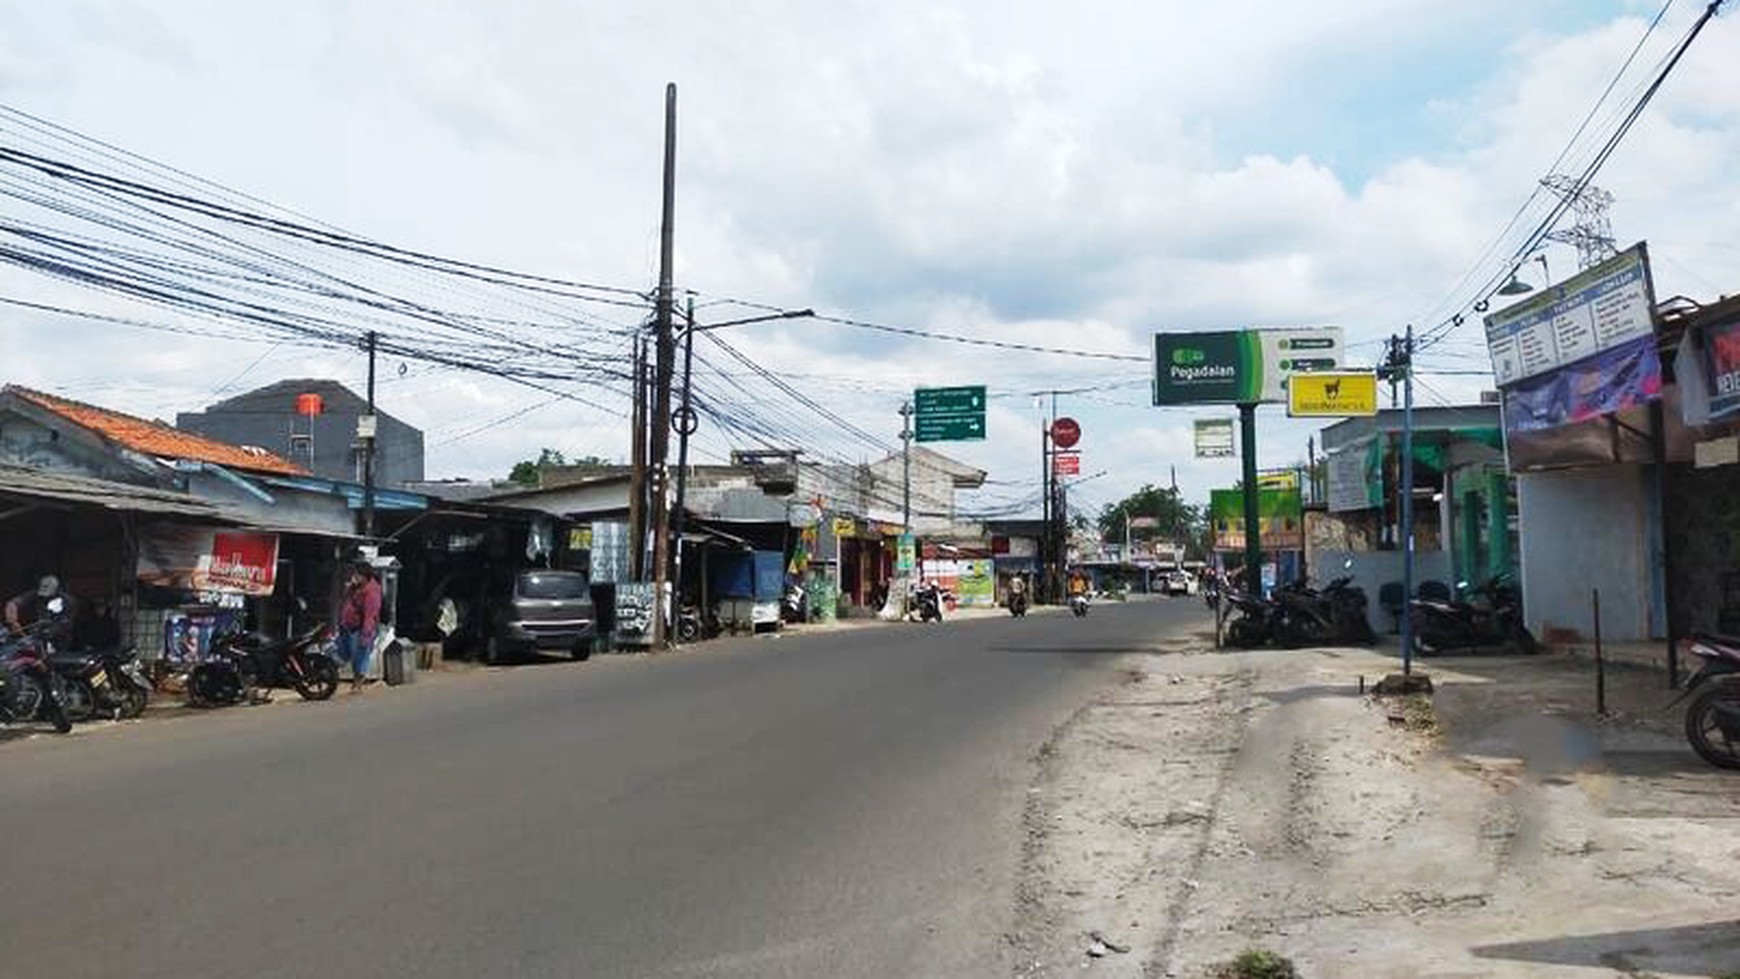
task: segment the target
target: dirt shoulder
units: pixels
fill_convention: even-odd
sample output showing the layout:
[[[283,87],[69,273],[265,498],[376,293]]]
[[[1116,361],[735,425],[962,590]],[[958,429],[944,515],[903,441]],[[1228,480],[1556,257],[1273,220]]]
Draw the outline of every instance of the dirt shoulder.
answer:
[[[1358,650],[1217,654],[1198,641],[1172,654],[1132,658],[1127,681],[1077,713],[1042,750],[1025,817],[1026,842],[1016,930],[1017,975],[1208,976],[1212,965],[1254,946],[1287,955],[1305,976],[1718,976],[1740,969],[1740,835],[1740,778],[1705,767],[1675,734],[1676,717],[1651,711],[1669,698],[1657,674],[1627,670],[1608,678],[1616,717],[1595,718],[1590,666],[1562,658],[1433,661],[1424,665],[1439,686],[1433,709],[1401,713],[1358,692],[1395,667],[1394,660]]]

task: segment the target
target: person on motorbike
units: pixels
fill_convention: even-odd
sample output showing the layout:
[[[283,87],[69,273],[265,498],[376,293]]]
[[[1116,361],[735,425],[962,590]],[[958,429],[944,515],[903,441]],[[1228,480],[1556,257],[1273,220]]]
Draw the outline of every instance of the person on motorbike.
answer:
[[[53,616],[60,620],[61,626],[55,631],[65,633],[74,619],[76,608],[74,598],[63,589],[57,575],[47,574],[40,578],[35,588],[15,596],[6,603],[4,610],[4,622],[10,634],[15,635],[23,633],[27,628]],[[50,600],[59,597],[63,605],[57,616],[49,611]]]

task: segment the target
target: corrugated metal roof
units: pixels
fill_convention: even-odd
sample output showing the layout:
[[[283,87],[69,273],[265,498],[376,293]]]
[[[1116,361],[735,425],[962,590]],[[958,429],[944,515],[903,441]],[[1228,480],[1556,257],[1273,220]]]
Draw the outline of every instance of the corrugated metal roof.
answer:
[[[182,493],[88,477],[12,466],[0,466],[0,496],[95,506],[114,511],[180,516],[220,520],[241,524],[247,521],[229,508]]]

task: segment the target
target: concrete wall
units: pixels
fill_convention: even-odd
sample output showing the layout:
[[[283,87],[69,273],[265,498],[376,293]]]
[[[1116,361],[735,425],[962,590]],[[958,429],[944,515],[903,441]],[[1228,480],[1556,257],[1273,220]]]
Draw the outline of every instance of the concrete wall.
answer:
[[[1607,466],[1522,474],[1518,476],[1521,581],[1527,625],[1543,640],[1551,629],[1572,629],[1586,636],[1592,634],[1591,590],[1600,589],[1603,639],[1617,642],[1642,641],[1661,635],[1650,609],[1654,592],[1646,468],[1635,465]]]
[[[1394,620],[1379,604],[1380,589],[1384,583],[1402,581],[1402,552],[1393,550],[1373,551],[1324,550],[1313,553],[1309,576],[1313,584],[1320,586],[1335,578],[1347,575],[1366,593],[1368,620],[1374,631],[1382,635],[1390,632],[1395,624]],[[1435,580],[1454,587],[1452,555],[1449,551],[1418,551],[1415,556],[1413,577],[1416,589],[1422,581]],[[1351,559],[1352,567],[1344,569],[1344,563]]]

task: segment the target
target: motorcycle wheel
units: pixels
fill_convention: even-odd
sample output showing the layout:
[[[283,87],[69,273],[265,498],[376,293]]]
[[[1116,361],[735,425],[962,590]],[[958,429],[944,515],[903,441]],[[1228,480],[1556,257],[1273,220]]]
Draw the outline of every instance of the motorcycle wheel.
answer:
[[[206,707],[228,706],[240,700],[243,694],[243,689],[238,675],[232,670],[218,668],[216,663],[206,663],[194,668],[188,675],[187,687],[190,703],[195,706]]]
[[[71,732],[73,724],[65,708],[58,699],[50,696],[45,705],[45,711],[50,721],[57,733],[64,734]]]
[[[72,722],[84,722],[90,720],[96,713],[96,693],[87,680],[76,678],[67,681],[64,688],[63,701],[63,710]]]
[[[1721,704],[1740,711],[1740,684],[1718,683],[1710,686],[1693,698],[1686,711],[1685,732],[1689,742],[1698,755],[1711,765],[1726,769],[1740,769],[1740,741],[1731,741],[1718,724],[1715,708]]]
[[[1241,648],[1251,649],[1263,646],[1267,640],[1266,630],[1258,623],[1245,616],[1228,623],[1225,639],[1229,644]]]
[[[698,617],[680,616],[677,621],[677,640],[682,643],[694,643],[700,638],[700,623]]]
[[[134,719],[140,717],[148,707],[149,695],[148,690],[129,684],[125,685],[120,701],[117,719]]]
[[[295,690],[305,701],[323,701],[332,697],[336,691],[339,681],[338,669],[333,661],[322,655],[309,657],[305,662],[306,673],[294,683]]]

